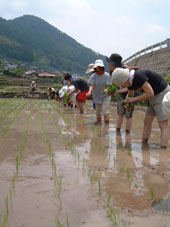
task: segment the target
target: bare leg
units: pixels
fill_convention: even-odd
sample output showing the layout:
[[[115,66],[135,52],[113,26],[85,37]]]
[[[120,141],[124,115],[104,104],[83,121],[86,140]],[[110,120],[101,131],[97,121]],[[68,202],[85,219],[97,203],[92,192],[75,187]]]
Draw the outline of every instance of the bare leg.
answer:
[[[160,137],[161,142],[161,146],[162,148],[166,148],[168,142],[169,136],[169,131],[168,120],[166,120],[164,121],[158,122],[159,128],[160,126],[161,134],[161,139]]]
[[[145,115],[144,124],[143,133],[142,137],[142,141],[143,143],[147,143],[151,133],[152,123],[154,119],[155,115],[147,115],[146,117]]]
[[[123,123],[123,119],[124,115],[118,115],[116,126],[117,129],[121,129],[122,123]]]
[[[105,114],[107,115],[104,115],[104,119],[105,123],[109,123],[109,114]]]
[[[132,126],[132,117],[127,119],[126,120],[126,131],[130,131]]]
[[[77,105],[79,109],[80,113],[84,113],[83,108],[83,102],[79,101],[77,101]]]

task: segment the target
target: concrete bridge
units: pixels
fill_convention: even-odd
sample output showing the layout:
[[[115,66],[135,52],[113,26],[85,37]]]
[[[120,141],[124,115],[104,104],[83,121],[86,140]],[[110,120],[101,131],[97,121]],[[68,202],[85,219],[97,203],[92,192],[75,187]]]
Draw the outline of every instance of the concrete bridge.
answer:
[[[128,64],[128,65],[137,67],[145,69],[149,69],[158,73],[162,75],[162,76],[166,75],[170,75],[170,39],[166,39],[165,41],[161,42],[145,48],[140,51],[137,52],[123,61],[124,64]]]

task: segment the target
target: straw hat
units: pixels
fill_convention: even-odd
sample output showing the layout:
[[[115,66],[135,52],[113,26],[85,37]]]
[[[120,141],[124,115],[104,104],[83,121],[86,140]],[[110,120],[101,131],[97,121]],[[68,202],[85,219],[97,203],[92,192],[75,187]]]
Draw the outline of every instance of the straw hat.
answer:
[[[88,68],[85,73],[88,74],[94,72],[94,64],[92,63],[88,65]]]
[[[111,79],[112,83],[114,83],[118,86],[121,87],[129,78],[129,74],[130,76],[129,71],[129,69],[117,68],[113,71]]]

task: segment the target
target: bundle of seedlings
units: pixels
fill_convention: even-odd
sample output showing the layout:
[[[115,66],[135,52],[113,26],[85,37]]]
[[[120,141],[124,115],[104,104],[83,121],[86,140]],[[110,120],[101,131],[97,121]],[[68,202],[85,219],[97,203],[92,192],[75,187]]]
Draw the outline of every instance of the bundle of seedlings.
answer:
[[[70,97],[68,96],[68,92],[65,92],[63,98],[63,103],[66,104],[70,101]]]
[[[106,85],[104,92],[105,93],[109,95],[110,95],[114,96],[115,94],[114,93],[120,88],[118,86],[114,84],[109,84],[111,85]]]
[[[124,99],[122,102],[123,106],[127,109],[128,112],[132,112],[134,109],[135,104],[133,103],[125,103]],[[132,95],[128,94],[128,97],[134,97]]]

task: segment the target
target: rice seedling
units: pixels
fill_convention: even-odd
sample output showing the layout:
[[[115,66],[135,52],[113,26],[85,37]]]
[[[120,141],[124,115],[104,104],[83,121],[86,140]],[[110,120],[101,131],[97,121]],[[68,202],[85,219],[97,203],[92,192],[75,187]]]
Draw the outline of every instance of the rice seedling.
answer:
[[[108,216],[110,217],[111,221],[114,225],[117,225],[117,220],[116,215],[112,207],[111,206],[108,210]]]
[[[14,175],[12,178],[12,182],[13,190],[15,188],[16,178]]]
[[[99,180],[98,183],[98,193],[100,197],[102,195],[101,184]]]
[[[16,175],[18,175],[19,163],[18,158],[18,154],[16,157]]]
[[[118,149],[122,149],[120,150],[124,151],[124,147],[122,143],[119,141],[118,145]]]
[[[124,166],[120,167],[120,172],[122,173],[125,167],[125,164],[122,165]]]
[[[155,193],[153,188],[150,188],[149,191],[151,200],[154,200],[155,198]]]
[[[56,218],[55,223],[57,227],[64,227],[61,223],[57,217]]]
[[[56,176],[56,180],[57,184],[58,195],[60,195],[62,191],[62,176]]]
[[[128,168],[127,169],[127,177],[129,181],[131,178],[130,172]]]
[[[67,227],[70,227],[68,216],[66,218],[67,223]]]
[[[132,150],[133,149],[129,148],[127,150],[129,156],[131,156]]]
[[[10,196],[10,201],[12,201],[12,197],[13,193],[12,192],[12,188],[10,184],[9,194]]]
[[[6,212],[7,218],[8,216],[8,210],[9,212],[8,205],[8,196],[6,196],[5,200]]]
[[[90,180],[91,185],[93,185],[95,182],[95,178],[93,173],[91,169],[89,169],[87,173],[88,176]]]
[[[106,203],[107,208],[110,206],[111,194],[109,194],[107,198],[107,205]]]

